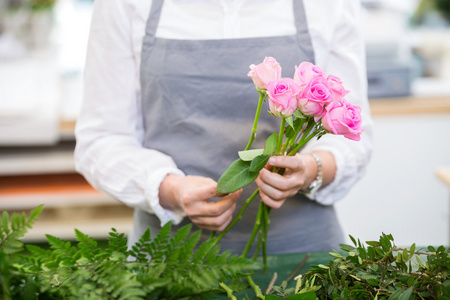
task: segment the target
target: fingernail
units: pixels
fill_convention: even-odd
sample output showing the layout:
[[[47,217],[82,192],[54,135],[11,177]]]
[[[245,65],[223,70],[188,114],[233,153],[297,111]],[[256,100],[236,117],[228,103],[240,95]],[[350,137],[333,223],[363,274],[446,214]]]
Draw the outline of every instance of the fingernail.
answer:
[[[268,161],[269,164],[271,165],[275,164],[276,159],[274,157],[270,157]]]

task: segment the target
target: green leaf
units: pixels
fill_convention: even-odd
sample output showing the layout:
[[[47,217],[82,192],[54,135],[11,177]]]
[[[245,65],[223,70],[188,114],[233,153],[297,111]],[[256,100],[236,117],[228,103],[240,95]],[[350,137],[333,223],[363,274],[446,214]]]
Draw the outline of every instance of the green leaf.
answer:
[[[303,119],[307,118],[301,111],[297,110],[294,112],[294,116],[299,119]]]
[[[403,249],[403,254],[402,256],[405,261],[407,261],[409,258],[408,250],[406,249],[407,248]]]
[[[413,288],[412,287],[406,290],[407,291],[402,292],[398,299],[401,300],[406,300],[410,299],[411,296],[413,291]]]
[[[416,247],[415,243],[413,243],[410,248],[410,256],[412,257],[415,253],[415,247]]]
[[[295,294],[284,299],[288,300],[314,300],[318,299],[313,291],[310,291],[305,293],[299,294]]]
[[[293,120],[292,116],[288,116],[290,117],[286,117],[285,119],[287,123],[288,123],[291,128],[294,128]]]
[[[27,227],[31,228],[35,221],[37,220],[41,213],[44,207],[44,205],[40,205],[34,209],[30,212],[30,215],[27,223]]]
[[[274,132],[272,135],[267,138],[263,154],[267,155],[271,155],[274,154],[277,149],[278,139],[278,134]]]
[[[242,161],[241,159],[237,159],[227,169],[218,180],[217,189],[217,193],[221,194],[225,194],[234,192],[242,188],[256,179],[259,173],[257,172],[250,172],[249,170],[251,162]]]
[[[240,151],[238,152],[239,158],[244,161],[251,161],[256,157],[263,154],[264,150],[265,149],[250,149],[252,150],[248,150]]]
[[[348,252],[356,250],[354,249],[357,249],[352,246],[345,244],[340,244],[340,248],[345,251]]]
[[[391,294],[391,296],[387,299],[390,300],[396,299],[401,295],[402,291],[400,288],[399,290],[397,290]]]
[[[258,172],[263,168],[264,168],[268,161],[270,157],[270,155],[262,155],[255,157],[255,158],[251,163],[249,169],[250,172]]]
[[[274,295],[272,295],[268,294],[270,295],[265,295],[265,300],[279,300],[283,298],[280,298]]]
[[[350,235],[349,234],[350,239],[351,239],[355,246],[357,246],[357,243],[354,237]]]

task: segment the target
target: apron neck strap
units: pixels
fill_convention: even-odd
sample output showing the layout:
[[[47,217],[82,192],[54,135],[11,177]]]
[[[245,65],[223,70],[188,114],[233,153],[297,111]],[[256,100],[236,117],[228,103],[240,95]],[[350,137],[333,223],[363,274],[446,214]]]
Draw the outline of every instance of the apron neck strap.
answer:
[[[146,35],[151,37],[155,37],[156,32],[160,18],[162,9],[165,0],[153,0],[152,3],[150,12],[146,27]],[[295,21],[296,31],[297,29],[297,35],[301,35],[307,33],[308,33],[308,29],[305,11],[304,8],[303,0],[293,0],[293,9]]]
[[[153,0],[152,3],[150,13],[147,21],[146,28],[146,35],[151,37],[155,37],[156,32],[160,18],[163,4],[164,0]]]

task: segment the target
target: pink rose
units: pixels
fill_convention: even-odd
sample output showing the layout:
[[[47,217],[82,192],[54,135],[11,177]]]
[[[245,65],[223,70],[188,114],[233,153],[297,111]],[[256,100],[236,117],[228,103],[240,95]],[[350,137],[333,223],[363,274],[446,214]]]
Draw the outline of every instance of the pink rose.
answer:
[[[294,113],[297,108],[297,95],[301,92],[301,88],[290,78],[285,78],[278,80],[269,82],[267,89],[267,93],[269,96],[269,107],[272,114],[278,117],[289,117]]]
[[[279,63],[272,57],[265,57],[264,62],[258,65],[253,65],[255,64],[250,65],[250,69],[251,69],[247,75],[252,78],[254,83],[258,89],[266,89],[267,85],[270,81],[279,80],[281,77],[281,67]]]
[[[352,104],[344,99],[336,102],[333,102],[325,107],[325,110],[321,116],[322,120],[323,127],[328,131],[338,135],[343,135],[347,138],[352,140],[359,141],[360,139],[360,134],[364,131],[361,127],[362,120],[361,117],[361,107]]]
[[[322,69],[318,66],[316,66],[309,62],[303,62],[297,67],[296,65],[295,68],[294,81],[303,88],[307,85],[312,78],[325,76],[325,74]]]
[[[344,96],[348,94],[349,92],[343,86],[342,82],[339,77],[333,75],[329,75],[327,78],[328,84],[333,97],[334,102],[335,101],[339,101],[344,98]]]
[[[319,116],[323,111],[324,106],[329,103],[333,101],[332,95],[330,89],[329,89],[327,80],[323,77],[313,77],[305,87],[302,94],[299,96],[298,105],[299,108],[302,113],[309,116]]]

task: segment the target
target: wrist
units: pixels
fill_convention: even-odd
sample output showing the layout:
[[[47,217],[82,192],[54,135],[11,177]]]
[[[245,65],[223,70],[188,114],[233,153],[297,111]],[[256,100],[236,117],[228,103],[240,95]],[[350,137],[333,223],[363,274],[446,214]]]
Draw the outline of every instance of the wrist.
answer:
[[[160,204],[163,208],[173,210],[177,210],[182,209],[180,198],[180,187],[183,177],[178,175],[168,174],[161,183],[159,189],[159,200]]]
[[[312,176],[305,176],[310,179],[306,181],[307,185],[308,186],[301,191],[306,195],[311,198],[322,186],[323,182],[323,167],[321,158],[316,154],[312,153],[307,156],[310,157],[310,161],[309,168],[306,169],[311,171],[307,173],[309,174],[307,175],[316,174]]]

